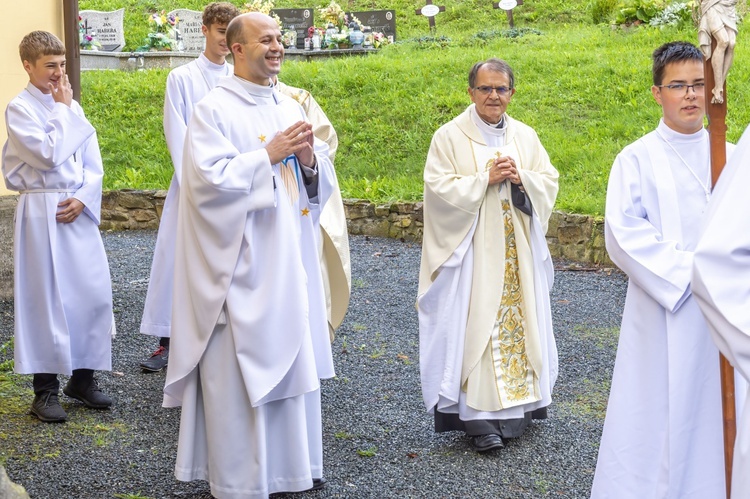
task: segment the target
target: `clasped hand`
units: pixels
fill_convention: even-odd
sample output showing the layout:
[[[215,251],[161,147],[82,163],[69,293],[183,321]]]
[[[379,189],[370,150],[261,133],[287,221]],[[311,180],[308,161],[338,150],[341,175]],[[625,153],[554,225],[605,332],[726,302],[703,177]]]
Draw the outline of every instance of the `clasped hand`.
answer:
[[[314,137],[312,131],[312,125],[304,121],[299,121],[285,130],[276,134],[266,146],[266,150],[269,156],[271,164],[276,164],[292,154],[296,155],[300,162],[306,166],[313,166],[314,162]]]
[[[57,204],[59,209],[56,214],[56,221],[59,223],[71,223],[75,221],[82,212],[85,206],[82,202],[75,198],[71,197]]]
[[[505,156],[495,159],[489,170],[489,185],[498,184],[506,180],[510,180],[512,183],[520,185],[521,181],[516,165],[515,160],[509,156]]]

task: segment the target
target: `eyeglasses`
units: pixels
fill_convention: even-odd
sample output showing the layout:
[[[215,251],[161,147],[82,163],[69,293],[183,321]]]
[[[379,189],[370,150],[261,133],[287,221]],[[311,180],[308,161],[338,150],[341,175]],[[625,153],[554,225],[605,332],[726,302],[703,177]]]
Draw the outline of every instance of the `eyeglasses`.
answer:
[[[510,92],[511,88],[504,86],[495,87],[489,86],[479,86],[472,89],[477,91],[484,95],[488,96],[492,94],[493,90],[496,91],[499,96],[503,96]]]
[[[705,82],[701,82],[690,85],[680,83],[676,84],[662,85],[657,85],[657,87],[662,88],[666,88],[670,91],[677,93],[681,93],[684,89],[686,95],[692,87],[695,93],[703,92],[705,86]]]

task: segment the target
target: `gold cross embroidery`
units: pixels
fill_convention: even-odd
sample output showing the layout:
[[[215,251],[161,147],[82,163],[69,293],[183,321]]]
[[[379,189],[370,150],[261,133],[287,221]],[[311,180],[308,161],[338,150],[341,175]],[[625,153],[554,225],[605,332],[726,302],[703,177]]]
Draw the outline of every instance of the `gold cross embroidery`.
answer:
[[[489,170],[494,164],[495,159],[500,159],[501,155],[500,151],[496,151],[495,156],[494,158],[490,158],[487,162],[485,166],[485,170]]]

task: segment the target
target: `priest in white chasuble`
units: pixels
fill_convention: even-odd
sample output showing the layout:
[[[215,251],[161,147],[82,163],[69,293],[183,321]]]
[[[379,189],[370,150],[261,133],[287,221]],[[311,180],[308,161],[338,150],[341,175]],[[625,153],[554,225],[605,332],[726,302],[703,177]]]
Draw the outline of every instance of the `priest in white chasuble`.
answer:
[[[534,130],[505,113],[515,90],[514,72],[504,60],[492,59],[475,64],[469,74],[469,96],[474,104],[434,134],[424,170],[424,233],[419,285],[420,369],[423,395],[427,410],[434,415],[436,431],[464,430],[476,452],[485,452],[503,447],[503,439],[519,437],[532,419],[545,417],[558,371],[557,352],[551,324],[549,292],[553,279],[553,266],[544,235],[558,189],[558,174]]]
[[[347,224],[343,202],[339,187],[337,183],[320,216],[321,238],[320,256],[330,333],[332,339],[335,330],[342,323],[348,307],[351,289],[351,270]],[[334,162],[338,144],[338,139],[335,129],[322,109],[309,91],[287,85],[276,78],[276,88],[278,92],[294,99],[301,105],[313,127],[314,136],[329,145],[329,159]]]
[[[652,95],[664,114],[656,129],[625,148],[616,158],[609,177],[605,216],[606,247],[613,262],[628,275],[629,280],[609,398],[592,491],[592,498],[722,498],[725,492],[719,352],[711,340],[704,317],[694,299],[690,283],[695,250],[703,217],[711,195],[711,184],[708,134],[703,125],[706,106],[703,57],[699,49],[688,42],[670,42],[654,50]]]
[[[195,106],[185,140],[177,234],[171,346],[164,400],[165,407],[182,406],[175,476],[180,480],[208,480],[214,497],[265,497],[270,494],[323,487],[320,379],[334,376],[318,252],[320,234],[319,216],[335,185],[335,174],[325,143],[315,139],[300,104],[275,92],[272,79],[279,71],[284,53],[278,23],[264,14],[252,13],[236,17],[227,28],[227,42],[234,55],[234,76],[224,79]]]
[[[746,382],[750,379],[750,215],[750,197],[747,190],[750,185],[750,127],[745,132],[730,160],[724,169],[714,190],[703,224],[703,231],[695,251],[693,266],[692,286],[696,300],[706,318],[710,332],[716,345]],[[750,397],[745,396],[745,405],[736,400],[737,432],[734,450],[731,489],[733,499],[750,498],[750,409],[746,406]]]

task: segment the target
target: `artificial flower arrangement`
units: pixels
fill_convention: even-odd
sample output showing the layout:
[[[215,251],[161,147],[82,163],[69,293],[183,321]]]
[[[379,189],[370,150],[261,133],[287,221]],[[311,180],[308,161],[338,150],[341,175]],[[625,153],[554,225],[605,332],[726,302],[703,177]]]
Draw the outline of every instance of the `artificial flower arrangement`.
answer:
[[[253,2],[245,3],[244,8],[240,11],[243,13],[254,12],[258,12],[263,14],[268,15],[274,19],[281,28],[282,22],[278,15],[270,13],[274,7],[274,3],[273,0],[253,0]]]
[[[81,16],[78,16],[79,40],[80,48],[84,50],[89,50],[96,51],[103,47],[100,42],[95,39],[95,33],[93,30],[91,34],[87,33],[86,27],[85,27]]]
[[[332,0],[328,6],[323,8],[319,8],[318,11],[320,17],[326,26],[330,24],[339,29],[339,33],[344,33],[348,32],[352,22],[355,23],[361,27],[361,22],[355,16],[345,13],[339,4]]]
[[[179,18],[173,14],[167,15],[163,9],[160,13],[155,13],[151,14],[148,21],[150,25],[154,25],[154,31],[150,32],[144,40],[144,46],[138,48],[139,51],[159,50],[168,51],[175,50],[177,45],[176,35]]]
[[[354,16],[346,13],[335,0],[332,0],[328,6],[318,9],[318,13],[325,26],[335,28],[336,33],[328,33],[327,29],[314,28],[321,31],[321,39],[324,40],[324,48],[338,48],[349,45],[349,33],[350,27],[354,24],[361,26],[361,22]]]
[[[385,35],[381,32],[373,32],[373,48],[379,48],[388,44],[392,43],[390,39]]]
[[[282,43],[285,48],[295,47],[296,45],[297,35],[296,31],[292,30],[287,30],[282,33]]]

